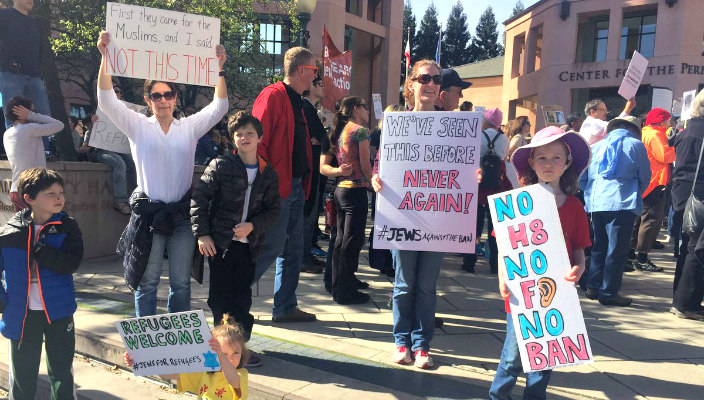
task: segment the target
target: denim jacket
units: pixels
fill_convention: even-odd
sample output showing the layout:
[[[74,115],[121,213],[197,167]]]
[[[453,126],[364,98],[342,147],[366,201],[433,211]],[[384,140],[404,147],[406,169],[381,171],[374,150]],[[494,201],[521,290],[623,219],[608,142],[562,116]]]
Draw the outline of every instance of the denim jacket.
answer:
[[[607,137],[591,146],[592,156],[588,169],[580,178],[580,186],[584,193],[585,208],[588,213],[604,211],[614,211],[629,210],[639,216],[643,209],[642,195],[650,182],[651,172],[647,152],[642,142],[628,133],[626,129],[617,129],[608,133]],[[607,155],[610,149],[617,149],[620,145],[619,154],[615,155],[611,151],[611,156],[616,160],[614,166],[609,169],[609,173],[600,172],[599,166]]]

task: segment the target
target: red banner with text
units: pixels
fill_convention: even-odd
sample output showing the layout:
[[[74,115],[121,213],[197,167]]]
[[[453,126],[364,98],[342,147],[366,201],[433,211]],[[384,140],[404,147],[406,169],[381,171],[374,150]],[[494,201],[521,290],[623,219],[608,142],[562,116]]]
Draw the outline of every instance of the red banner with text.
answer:
[[[335,103],[350,94],[352,66],[352,51],[347,51],[341,54],[334,44],[325,27],[324,26],[323,31],[323,85],[325,92],[325,97],[322,101],[323,107],[333,112],[335,112]]]

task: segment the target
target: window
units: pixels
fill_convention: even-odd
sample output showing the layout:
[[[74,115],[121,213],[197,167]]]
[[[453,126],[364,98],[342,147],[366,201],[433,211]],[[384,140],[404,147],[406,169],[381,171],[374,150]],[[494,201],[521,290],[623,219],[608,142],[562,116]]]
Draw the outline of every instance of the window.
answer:
[[[606,60],[609,29],[609,15],[600,15],[580,18],[581,20],[578,29],[578,42],[576,56],[576,62],[601,62]]]
[[[260,35],[261,51],[266,54],[278,55],[282,53],[282,26],[277,24],[262,23],[260,26]]]
[[[624,13],[623,23],[621,31],[621,37],[619,59],[630,59],[635,49],[646,58],[654,57],[654,48],[657,17],[657,10],[648,10],[635,12]]]
[[[523,75],[523,67],[525,55],[525,44],[526,36],[525,32],[514,37],[513,45],[512,60],[512,66],[511,77],[514,78]]]
[[[361,8],[359,4],[358,0],[346,0],[346,12],[354,15],[361,16]]]

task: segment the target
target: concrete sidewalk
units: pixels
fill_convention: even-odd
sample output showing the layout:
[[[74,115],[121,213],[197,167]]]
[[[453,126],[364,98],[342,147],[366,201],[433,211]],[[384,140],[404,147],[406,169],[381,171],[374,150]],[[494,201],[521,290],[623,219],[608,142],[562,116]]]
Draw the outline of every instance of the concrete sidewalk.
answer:
[[[500,356],[505,332],[505,315],[495,276],[488,274],[487,260],[481,260],[474,275],[460,270],[461,257],[447,255],[439,278],[437,315],[445,320],[444,327],[435,331],[431,352],[438,366],[430,372],[396,365],[389,361],[394,347],[391,334],[392,315],[386,304],[392,289],[392,280],[368,267],[366,249],[360,260],[359,278],[370,283],[369,293],[374,302],[357,306],[341,306],[334,303],[324,289],[321,275],[301,274],[298,292],[300,309],[317,314],[318,321],[304,324],[272,324],[270,312],[273,300],[273,269],[255,286],[253,312],[257,321],[249,348],[262,355],[264,366],[250,370],[251,398],[324,399],[362,397],[369,399],[407,399],[422,398],[455,399],[485,398]],[[651,254],[655,263],[666,268],[666,273],[626,273],[622,293],[636,299],[630,308],[608,308],[582,297],[582,306],[595,358],[594,364],[556,370],[551,380],[550,398],[649,399],[704,399],[704,323],[678,319],[668,312],[671,301],[674,259],[670,245],[663,252]],[[113,321],[133,315],[133,299],[122,278],[121,260],[116,257],[85,260],[75,278],[80,306],[75,325],[80,330],[79,349],[107,362],[121,363],[122,346]],[[192,287],[193,307],[207,309],[208,281],[201,286],[194,282]],[[166,299],[168,284],[166,277],[160,286],[159,299]],[[513,393],[520,397],[521,389],[517,387]]]

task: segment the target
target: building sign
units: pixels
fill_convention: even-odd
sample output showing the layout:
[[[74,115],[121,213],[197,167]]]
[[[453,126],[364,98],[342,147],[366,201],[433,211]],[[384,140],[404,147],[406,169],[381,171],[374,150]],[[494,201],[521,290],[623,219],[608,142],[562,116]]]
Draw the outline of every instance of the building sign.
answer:
[[[488,200],[498,247],[501,251],[499,255],[499,267],[506,278],[506,283],[510,293],[511,314],[524,372],[531,372],[594,362],[575,284],[564,280],[570,269],[570,264],[555,198],[547,185],[537,184],[489,196]]]
[[[375,220],[375,248],[463,253],[474,253],[475,244],[477,202],[476,198],[478,182],[476,171],[479,167],[481,136],[481,114],[474,112],[385,112],[379,154],[379,175],[383,182],[383,186],[377,197],[377,210]]]
[[[558,72],[557,76],[560,81],[565,82],[591,81],[618,78],[623,78],[627,72],[627,68],[602,69],[588,70],[575,72],[567,70]],[[693,75],[700,75],[704,76],[704,65],[693,65],[686,63],[681,63],[679,66],[675,64],[663,65],[658,65],[648,66],[645,70],[644,77],[653,76],[661,76],[678,74]]]
[[[106,31],[110,32],[111,40],[105,55],[105,67],[109,75],[146,79],[150,79],[205,86],[214,86],[218,83],[219,62],[215,54],[215,48],[220,42],[220,20],[212,17],[126,4],[108,2],[106,6]]]

